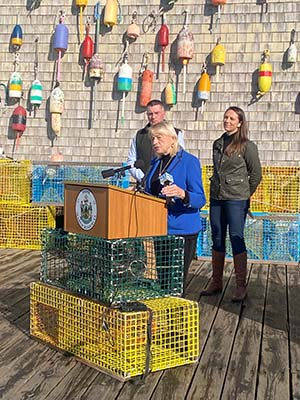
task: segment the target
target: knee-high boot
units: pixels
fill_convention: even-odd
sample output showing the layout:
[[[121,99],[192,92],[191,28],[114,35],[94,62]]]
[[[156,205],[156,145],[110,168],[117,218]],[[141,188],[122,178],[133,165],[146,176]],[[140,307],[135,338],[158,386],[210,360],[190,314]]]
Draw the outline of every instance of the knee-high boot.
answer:
[[[244,300],[246,298],[247,294],[246,282],[247,270],[247,253],[245,250],[245,252],[238,254],[233,257],[234,261],[234,266],[236,278],[236,288],[233,296],[232,299],[233,302],[240,302]]]
[[[212,280],[207,289],[203,290],[200,294],[204,296],[210,296],[216,294],[221,293],[223,287],[222,282],[224,266],[225,256],[225,252],[220,252],[213,250],[212,251],[212,270],[213,268]]]

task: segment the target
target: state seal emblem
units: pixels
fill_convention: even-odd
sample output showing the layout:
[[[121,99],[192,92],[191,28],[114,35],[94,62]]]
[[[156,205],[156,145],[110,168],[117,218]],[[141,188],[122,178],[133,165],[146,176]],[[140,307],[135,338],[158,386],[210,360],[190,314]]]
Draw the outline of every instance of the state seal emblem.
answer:
[[[94,227],[97,217],[97,205],[95,197],[93,193],[88,189],[82,189],[79,193],[76,199],[75,208],[75,212],[78,223],[83,230],[90,230]]]

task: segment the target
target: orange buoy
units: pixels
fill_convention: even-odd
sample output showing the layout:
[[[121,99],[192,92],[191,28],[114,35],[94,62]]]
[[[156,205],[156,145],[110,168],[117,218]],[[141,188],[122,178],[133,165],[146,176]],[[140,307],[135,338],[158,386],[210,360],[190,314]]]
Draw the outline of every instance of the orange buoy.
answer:
[[[203,67],[200,79],[199,78],[197,94],[198,99],[201,103],[201,113],[203,112],[205,103],[209,98],[211,86],[210,78],[207,72],[206,66],[204,63]]]
[[[152,87],[154,72],[148,69],[145,69],[142,74],[141,81],[140,100],[139,102],[141,107],[146,107],[150,100],[151,100],[152,92]]]

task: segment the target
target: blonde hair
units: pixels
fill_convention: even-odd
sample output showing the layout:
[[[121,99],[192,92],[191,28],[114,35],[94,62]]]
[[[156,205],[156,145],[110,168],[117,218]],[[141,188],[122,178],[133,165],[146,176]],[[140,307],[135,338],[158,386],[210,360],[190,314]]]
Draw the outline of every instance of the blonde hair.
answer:
[[[174,143],[173,143],[171,148],[170,155],[173,156],[177,153],[179,149],[178,136],[173,126],[170,122],[164,120],[152,126],[149,128],[149,132],[150,138],[161,135],[168,136],[174,138]]]

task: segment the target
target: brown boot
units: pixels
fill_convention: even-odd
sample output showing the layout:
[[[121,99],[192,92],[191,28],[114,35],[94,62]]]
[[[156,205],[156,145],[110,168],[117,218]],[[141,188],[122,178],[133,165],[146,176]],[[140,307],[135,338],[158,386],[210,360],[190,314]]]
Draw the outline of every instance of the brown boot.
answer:
[[[236,278],[236,288],[232,298],[233,303],[234,302],[242,302],[247,296],[246,280],[247,272],[247,252],[243,252],[233,257],[234,261],[234,265]]]
[[[213,268],[212,280],[207,289],[201,291],[200,295],[207,296],[209,296],[217,294],[222,292],[222,283],[224,264],[225,256],[225,252],[218,252],[214,250],[212,250],[212,270]]]

